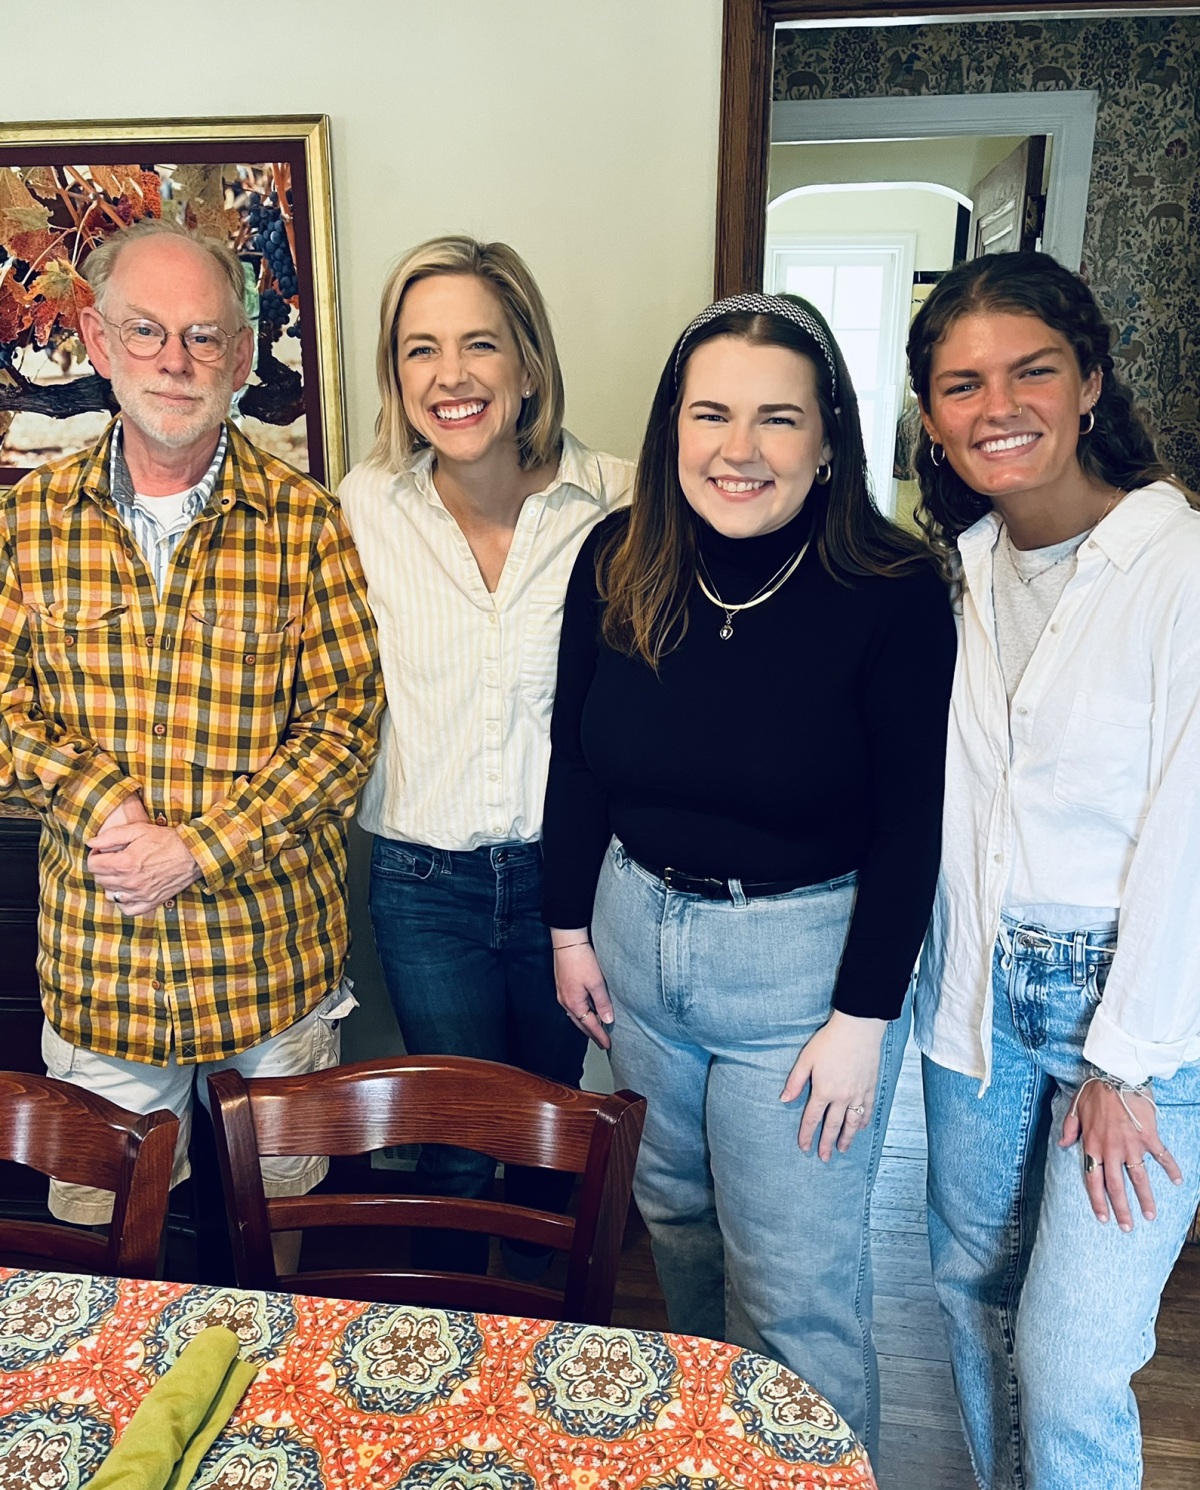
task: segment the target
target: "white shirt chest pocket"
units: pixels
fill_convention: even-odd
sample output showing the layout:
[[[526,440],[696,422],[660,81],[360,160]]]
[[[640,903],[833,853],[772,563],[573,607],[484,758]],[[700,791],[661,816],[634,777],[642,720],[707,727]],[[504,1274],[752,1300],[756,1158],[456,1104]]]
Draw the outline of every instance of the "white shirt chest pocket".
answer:
[[[1076,694],[1063,738],[1054,779],[1054,797],[1062,803],[1096,812],[1135,827],[1144,820],[1150,804],[1152,739],[1148,701],[1080,691]]]
[[[520,687],[525,697],[533,703],[550,703],[553,699],[556,685],[557,665],[565,587],[565,582],[542,582],[532,588],[527,606],[520,657]]]

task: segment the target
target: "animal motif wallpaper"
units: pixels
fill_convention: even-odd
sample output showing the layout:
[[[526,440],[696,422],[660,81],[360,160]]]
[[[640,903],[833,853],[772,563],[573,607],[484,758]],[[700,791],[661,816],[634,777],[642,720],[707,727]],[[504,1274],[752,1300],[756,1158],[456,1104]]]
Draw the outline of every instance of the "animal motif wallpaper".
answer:
[[[1093,20],[1020,20],[909,27],[781,31],[775,54],[775,99],[804,99],[1012,92],[1053,89],[1095,89],[1100,97],[1082,269],[1116,332],[1115,360],[1151,418],[1164,459],[1195,489],[1200,481],[1200,17],[1146,17]]]

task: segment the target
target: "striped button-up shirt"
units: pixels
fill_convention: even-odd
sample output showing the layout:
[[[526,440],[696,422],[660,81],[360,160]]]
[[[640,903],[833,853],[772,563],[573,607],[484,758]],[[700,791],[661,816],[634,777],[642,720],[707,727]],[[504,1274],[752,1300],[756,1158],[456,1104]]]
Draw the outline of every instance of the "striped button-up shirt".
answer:
[[[565,432],[559,470],[546,489],[524,500],[497,589],[489,593],[466,538],[436,492],[429,449],[398,474],[366,462],[354,468],[338,492],[363,558],[379,632],[388,703],[381,754],[364,792],[359,822],[372,833],[450,850],[471,850],[487,844],[536,840],[540,835],[550,749],[549,733],[564,596],[574,560],[590,527],[629,499],[634,467],[629,462],[591,451]]]
[[[228,444],[227,431],[222,428],[213,458],[203,477],[189,492],[179,519],[165,530],[153,514],[140,504],[123,453],[119,420],[117,430],[111,442],[109,462],[110,495],[122,520],[133,535],[154,579],[157,593],[161,596],[165,587],[168,566],[187,529],[210,500],[223,464]]]
[[[260,1043],[303,1017],[338,983],[347,949],[345,824],[374,753],[382,695],[364,578],[336,503],[328,494],[227,427],[228,450],[211,495],[165,567],[162,592],[118,513],[110,488],[111,430],[94,450],[38,470],[0,496],[0,796],[17,792],[42,812],[39,976],[48,1019],[65,1040],[94,1052],[157,1064],[216,1060]],[[129,918],[107,899],[86,868],[86,842],[120,803],[139,792],[153,822],[174,827],[200,867],[201,878],[153,913]]]

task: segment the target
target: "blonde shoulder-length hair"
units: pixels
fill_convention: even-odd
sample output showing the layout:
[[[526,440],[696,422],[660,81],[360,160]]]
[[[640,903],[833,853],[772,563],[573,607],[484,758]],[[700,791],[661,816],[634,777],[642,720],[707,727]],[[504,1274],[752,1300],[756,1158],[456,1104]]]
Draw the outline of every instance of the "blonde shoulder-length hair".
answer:
[[[560,451],[564,405],[563,382],[545,302],[525,262],[504,242],[481,243],[467,236],[449,235],[427,240],[404,255],[391,272],[383,290],[376,367],[381,404],[370,462],[396,472],[429,443],[416,431],[405,412],[399,377],[397,330],[404,295],[415,281],[435,275],[452,274],[473,275],[486,283],[499,299],[531,386],[531,395],[523,404],[517,426],[520,465],[524,470],[557,460]]]

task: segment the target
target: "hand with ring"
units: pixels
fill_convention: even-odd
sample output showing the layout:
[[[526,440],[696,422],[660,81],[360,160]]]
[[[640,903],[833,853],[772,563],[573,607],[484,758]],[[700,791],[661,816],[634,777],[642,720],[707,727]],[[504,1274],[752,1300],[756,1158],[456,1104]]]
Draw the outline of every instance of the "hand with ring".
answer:
[[[885,1021],[848,1015],[834,1009],[827,1023],[808,1040],[793,1066],[779,1099],[786,1103],[798,1099],[809,1089],[798,1132],[798,1145],[807,1154],[819,1133],[818,1154],[823,1161],[830,1161],[835,1150],[845,1153],[858,1133],[867,1126],[874,1105],[882,1042],[887,1026]]]
[[[1081,1089],[1064,1122],[1059,1147],[1068,1148],[1081,1139],[1083,1180],[1092,1210],[1099,1222],[1107,1222],[1112,1214],[1123,1233],[1132,1231],[1134,1223],[1128,1190],[1131,1185],[1143,1217],[1149,1222],[1157,1214],[1145,1157],[1151,1156],[1175,1185],[1182,1183],[1182,1172],[1157,1132],[1156,1110],[1151,1099],[1127,1090],[1124,1097],[1102,1081],[1092,1080]]]

